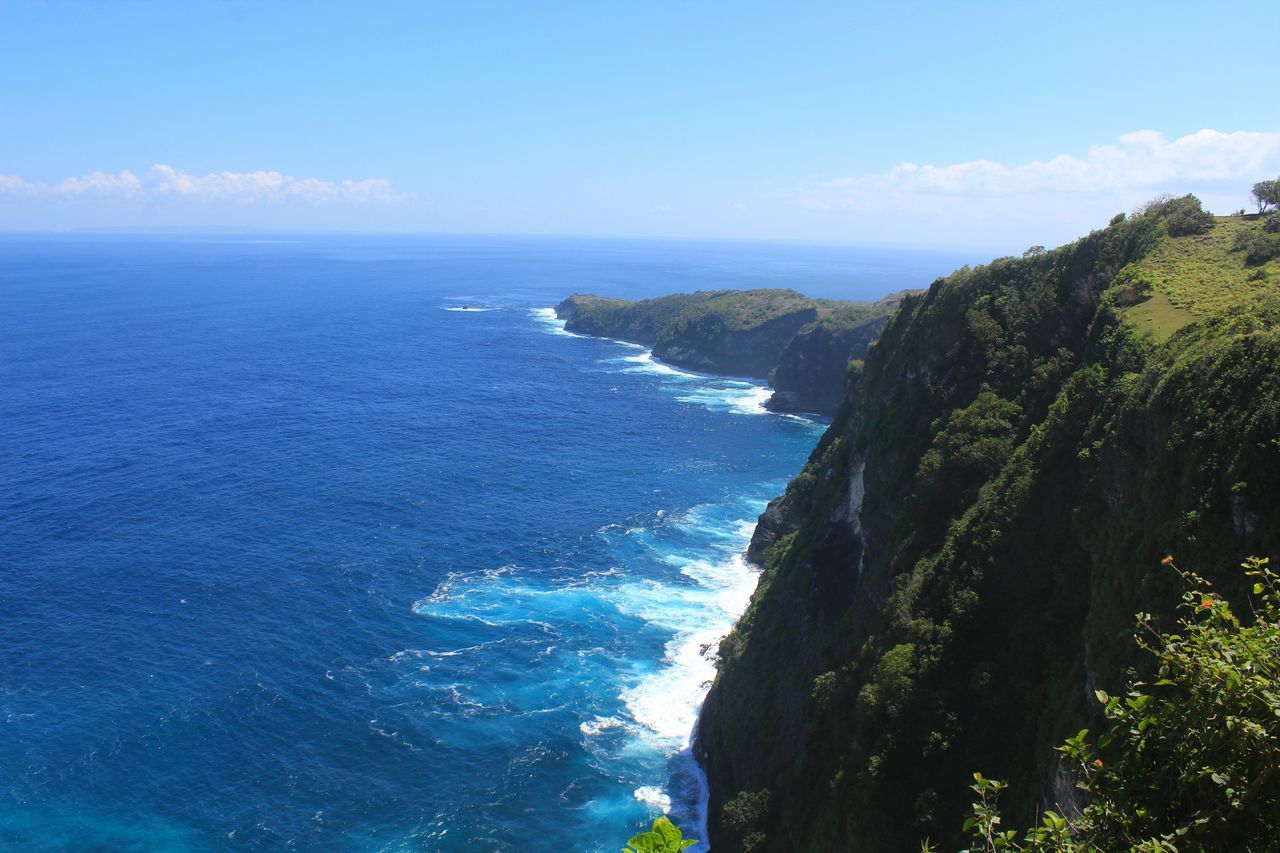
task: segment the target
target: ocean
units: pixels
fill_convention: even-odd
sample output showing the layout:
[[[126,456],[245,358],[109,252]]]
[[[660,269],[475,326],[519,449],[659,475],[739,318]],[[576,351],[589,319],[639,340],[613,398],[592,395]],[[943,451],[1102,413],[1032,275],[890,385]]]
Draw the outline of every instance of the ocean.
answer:
[[[696,837],[704,784],[687,748],[718,640],[746,606],[757,578],[740,557],[757,515],[799,469],[825,426],[817,419],[766,413],[760,383],[689,373],[658,363],[644,347],[567,334],[549,308],[579,290],[635,299],[694,289],[791,287],[814,296],[872,299],[931,279],[975,258],[956,253],[832,246],[533,238],[81,234],[0,237],[0,847],[28,850],[615,850],[663,810]]]

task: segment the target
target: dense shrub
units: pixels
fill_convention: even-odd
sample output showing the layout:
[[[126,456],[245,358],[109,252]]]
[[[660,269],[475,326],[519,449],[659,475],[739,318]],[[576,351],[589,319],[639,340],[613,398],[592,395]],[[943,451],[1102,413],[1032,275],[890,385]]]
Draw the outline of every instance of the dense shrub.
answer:
[[[1258,266],[1280,256],[1280,231],[1271,231],[1265,226],[1269,223],[1265,223],[1261,226],[1249,228],[1241,231],[1237,234],[1234,247],[1236,251],[1243,253],[1245,264],[1249,266]]]
[[[1097,692],[1106,720],[1106,730],[1091,744],[1086,729],[1057,749],[1075,772],[1076,784],[1087,803],[1071,816],[1045,811],[1040,825],[1024,832],[1002,828],[996,801],[1005,784],[974,774],[977,800],[965,825],[976,850],[1090,851],[1095,850],[1270,850],[1280,836],[1280,576],[1268,568],[1266,559],[1250,558],[1243,567],[1253,581],[1249,613],[1237,615],[1206,579],[1177,569],[1168,557],[1163,562],[1187,583],[1181,606],[1185,614],[1174,632],[1157,631],[1150,614],[1139,614],[1137,644],[1157,661],[1155,683],[1131,682],[1124,698]]]
[[[754,792],[741,792],[724,805],[723,822],[732,831],[737,833],[741,839],[741,849],[748,851],[759,849],[764,845],[766,838],[759,828],[767,821],[769,809],[770,792],[767,788]]]
[[[1166,194],[1158,196],[1139,208],[1135,213],[1139,216],[1148,216],[1164,219],[1168,233],[1172,236],[1207,233],[1213,227],[1214,219],[1212,214],[1204,210],[1200,199],[1192,194],[1177,197]]]

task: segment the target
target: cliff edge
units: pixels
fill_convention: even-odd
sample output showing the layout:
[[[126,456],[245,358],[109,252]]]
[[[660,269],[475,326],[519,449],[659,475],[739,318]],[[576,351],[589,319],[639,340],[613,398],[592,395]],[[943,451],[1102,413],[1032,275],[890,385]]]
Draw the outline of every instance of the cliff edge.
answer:
[[[1212,219],[1193,233],[1176,233],[1159,206],[1057,249],[960,270],[902,301],[862,363],[850,366],[839,410],[805,468],[761,517],[749,554],[764,567],[752,604],[721,647],[719,672],[703,709],[696,746],[711,786],[709,832],[715,851],[917,850],[922,838],[957,847],[974,771],[1011,782],[1004,812],[1012,825],[1031,824],[1039,808],[1072,808],[1052,747],[1095,720],[1094,688],[1121,691],[1128,667],[1141,666],[1131,641],[1134,612],[1170,613],[1180,587],[1159,562],[1170,551],[1229,590],[1241,580],[1232,566],[1246,554],[1280,557],[1280,259],[1254,266],[1232,247],[1250,223],[1231,217]]]

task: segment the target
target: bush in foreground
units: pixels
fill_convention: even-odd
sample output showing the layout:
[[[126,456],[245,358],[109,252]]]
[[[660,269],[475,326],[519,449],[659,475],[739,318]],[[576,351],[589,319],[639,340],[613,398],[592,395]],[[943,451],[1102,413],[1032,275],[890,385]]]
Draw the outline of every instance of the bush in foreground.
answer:
[[[660,816],[654,822],[650,830],[640,833],[631,838],[621,853],[678,853],[700,842],[696,840],[684,838],[682,832],[665,816]]]
[[[1249,612],[1242,619],[1203,577],[1178,569],[1168,557],[1164,562],[1188,584],[1180,608],[1184,614],[1173,633],[1157,632],[1150,614],[1139,614],[1137,643],[1157,659],[1157,680],[1151,684],[1134,681],[1123,698],[1098,692],[1107,729],[1091,744],[1086,729],[1057,749],[1073,771],[1086,804],[1074,815],[1045,811],[1041,825],[1024,831],[1002,828],[997,800],[1005,784],[974,774],[977,799],[964,826],[971,839],[971,850],[1093,851],[1272,850],[1280,837],[1280,578],[1262,558],[1250,558],[1242,567],[1253,581]]]

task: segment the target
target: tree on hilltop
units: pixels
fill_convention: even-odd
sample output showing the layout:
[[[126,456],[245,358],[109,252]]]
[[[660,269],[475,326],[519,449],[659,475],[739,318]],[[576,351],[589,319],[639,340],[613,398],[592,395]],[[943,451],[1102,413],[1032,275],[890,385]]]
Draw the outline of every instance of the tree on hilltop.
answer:
[[[1273,180],[1266,180],[1253,184],[1252,195],[1260,213],[1266,212],[1269,207],[1280,207],[1280,178]]]

